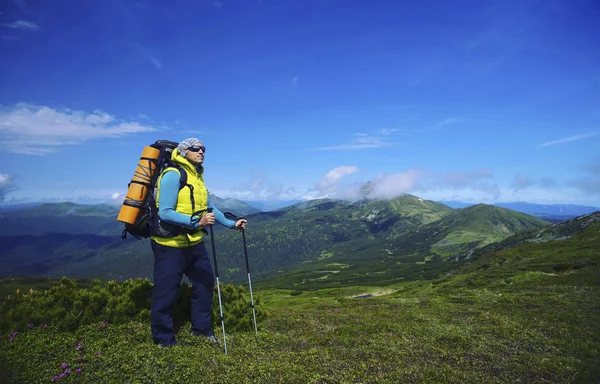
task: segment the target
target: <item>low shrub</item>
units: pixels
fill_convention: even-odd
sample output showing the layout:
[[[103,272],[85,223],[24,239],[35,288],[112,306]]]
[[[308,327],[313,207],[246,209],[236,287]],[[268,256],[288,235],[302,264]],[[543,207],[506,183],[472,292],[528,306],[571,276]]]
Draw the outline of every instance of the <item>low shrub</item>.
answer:
[[[10,295],[0,306],[0,332],[5,333],[22,331],[32,326],[50,326],[59,331],[73,331],[82,326],[93,324],[101,320],[109,323],[120,324],[132,321],[149,322],[153,284],[147,279],[127,280],[121,283],[114,281],[103,282],[95,279],[91,288],[79,288],[74,280],[65,277],[61,279],[59,284],[45,291],[30,290],[26,292],[16,291],[14,295]],[[253,315],[250,301],[242,285],[237,287],[231,285],[221,285],[221,295],[226,328],[230,331],[253,329]],[[190,320],[190,301],[192,293],[191,285],[182,284],[174,311],[174,322],[179,327]],[[217,290],[215,285],[213,297],[213,325],[220,325],[220,315]],[[260,294],[254,297],[257,322],[264,318],[265,314],[260,304]]]

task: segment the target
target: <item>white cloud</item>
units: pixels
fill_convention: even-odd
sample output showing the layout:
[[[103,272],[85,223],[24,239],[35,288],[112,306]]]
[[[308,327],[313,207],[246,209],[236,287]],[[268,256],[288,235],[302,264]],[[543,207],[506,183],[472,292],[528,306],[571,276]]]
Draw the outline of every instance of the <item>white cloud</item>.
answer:
[[[395,128],[391,129],[387,128],[385,128],[378,130],[377,133],[383,135],[388,135],[399,131],[399,129]]]
[[[319,150],[323,151],[328,150],[354,150],[371,148],[375,148],[386,147],[394,144],[390,142],[385,138],[378,136],[372,136],[364,134],[358,133],[354,139],[349,143],[340,145],[325,147],[315,148],[315,150]]]
[[[5,26],[13,29],[17,29],[29,31],[34,32],[39,30],[40,28],[36,23],[28,21],[23,20],[19,20],[12,23],[3,23],[1,24]]]
[[[287,187],[279,183],[271,182],[262,169],[253,169],[247,179],[242,181],[237,185],[232,188],[221,188],[217,186],[209,191],[222,198],[234,198],[244,200],[259,200],[266,201],[289,200],[295,200],[300,199],[308,193],[307,189],[299,189],[289,186]]]
[[[317,189],[323,194],[325,195],[330,193],[334,193],[337,188],[339,182],[344,176],[353,174],[359,170],[356,166],[339,166],[329,171],[317,185]]]
[[[588,133],[584,134],[580,134],[551,141],[545,142],[539,145],[540,148],[559,144],[574,141],[580,140],[598,135],[600,134],[600,130],[596,132]]]
[[[429,126],[429,130],[436,130],[444,127],[450,125],[458,124],[463,123],[468,121],[467,119],[460,117],[450,117],[439,121],[434,124],[430,127]]]
[[[7,194],[15,190],[14,183],[10,175],[6,174],[0,174],[0,202],[5,200]]]
[[[369,185],[369,191],[367,197],[377,199],[390,199],[404,194],[413,192],[418,186],[421,180],[424,176],[424,172],[414,169],[404,172],[377,176]]]
[[[445,195],[449,195],[447,191],[451,191],[450,195],[454,195],[461,190],[472,190],[495,199],[499,194],[497,185],[484,181],[493,176],[490,170],[477,170],[465,172],[455,172],[439,173],[416,169],[411,169],[403,172],[388,174],[381,174],[366,183],[356,183],[352,185],[335,185],[336,188],[330,188],[328,196],[352,200],[364,198],[373,199],[390,199],[408,193],[418,195],[443,190]]]
[[[0,149],[8,152],[24,154],[40,155],[57,151],[65,146],[81,144],[86,141],[102,138],[115,138],[130,134],[157,131],[154,127],[144,125],[134,121],[122,121],[102,111],[95,111],[91,113],[66,109],[59,110],[48,107],[25,104],[18,104],[12,107],[0,107]]]

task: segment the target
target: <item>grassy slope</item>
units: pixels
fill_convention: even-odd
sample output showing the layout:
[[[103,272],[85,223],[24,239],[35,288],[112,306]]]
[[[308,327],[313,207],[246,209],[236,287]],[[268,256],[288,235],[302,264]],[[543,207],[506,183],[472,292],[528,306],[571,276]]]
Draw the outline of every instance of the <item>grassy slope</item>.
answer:
[[[258,338],[252,333],[228,333],[229,355],[188,335],[184,330],[179,334],[180,346],[167,350],[154,347],[151,343],[148,324],[131,323],[104,328],[86,327],[73,334],[54,334],[36,327],[17,335],[12,343],[6,335],[0,342],[0,371],[13,373],[27,382],[47,381],[61,371],[61,363],[78,364],[77,356],[82,355],[85,368],[77,380],[88,383],[131,382],[202,382],[225,383],[238,382],[317,383],[360,382],[495,383],[516,382],[539,383],[592,383],[600,381],[600,273],[600,224],[594,224],[572,239],[522,245],[488,255],[434,282],[416,281],[394,285],[395,293],[366,299],[348,298],[364,292],[362,287],[348,287],[295,294],[294,290],[262,290],[263,305],[271,308],[268,320],[261,325]],[[83,353],[74,352],[78,343],[83,343]]]
[[[457,209],[437,221],[424,225],[414,232],[397,240],[394,245],[410,253],[418,253],[435,258],[447,259],[451,256],[458,259],[467,257],[476,249],[491,243],[503,240],[519,232],[551,225],[547,221],[531,216],[501,208],[483,204],[478,204],[467,208]]]

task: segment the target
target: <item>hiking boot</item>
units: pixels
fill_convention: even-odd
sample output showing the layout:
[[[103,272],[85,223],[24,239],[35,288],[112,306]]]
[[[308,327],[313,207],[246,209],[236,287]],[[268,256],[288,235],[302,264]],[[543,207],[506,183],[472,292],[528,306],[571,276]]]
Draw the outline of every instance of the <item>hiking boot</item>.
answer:
[[[210,336],[206,336],[206,339],[211,342],[217,344],[215,345],[220,346],[220,343],[219,342],[214,335],[208,335]]]
[[[191,332],[194,336],[207,338],[206,339],[206,340],[219,346],[220,346],[220,344],[218,340],[211,331],[207,334],[202,333],[198,331],[191,331]]]

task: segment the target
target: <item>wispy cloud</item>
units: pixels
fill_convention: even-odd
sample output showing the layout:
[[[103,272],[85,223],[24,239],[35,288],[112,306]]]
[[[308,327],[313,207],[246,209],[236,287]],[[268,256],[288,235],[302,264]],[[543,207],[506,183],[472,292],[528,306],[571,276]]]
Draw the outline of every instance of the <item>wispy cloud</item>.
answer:
[[[285,186],[280,183],[272,182],[262,170],[254,169],[245,181],[244,180],[232,188],[228,186],[222,189],[218,187],[210,191],[220,197],[227,197],[245,200],[256,200],[269,201],[306,199],[306,196],[311,196],[314,194],[307,189],[300,189],[290,186]]]
[[[441,120],[435,123],[428,128],[428,130],[435,130],[440,129],[449,125],[459,124],[468,121],[467,119],[460,117],[449,117]]]
[[[4,201],[8,193],[13,191],[17,188],[14,187],[14,182],[10,175],[6,174],[0,174],[0,202]]]
[[[141,124],[136,121],[127,121],[121,120],[103,111],[86,112],[67,109],[59,110],[44,106],[24,104],[18,104],[11,107],[0,107],[0,150],[14,153],[40,155],[58,151],[66,146],[80,144],[86,141],[102,138],[117,138],[129,134],[157,131],[154,127]]]
[[[596,132],[588,133],[575,135],[555,140],[551,141],[545,142],[539,145],[540,148],[564,143],[569,142],[580,140],[595,136],[600,134],[600,130]]]
[[[331,194],[335,194],[337,191],[338,184],[343,177],[357,172],[359,167],[353,166],[339,166],[329,171],[320,181],[317,185],[316,189],[324,196]]]
[[[398,173],[378,175],[375,179],[369,182],[367,188],[363,190],[368,198],[373,199],[389,199],[408,193],[410,193],[417,189],[421,181],[425,175],[423,171],[415,169],[412,169],[407,171]],[[357,191],[357,195],[362,197],[360,191]]]
[[[356,133],[354,138],[348,143],[339,145],[324,147],[314,148],[314,150],[326,151],[329,150],[356,150],[372,148],[378,148],[391,146],[393,144],[387,136],[396,131],[396,129],[382,129],[378,131],[378,135],[374,135],[362,133]]]
[[[146,60],[158,69],[161,70],[162,68],[162,63],[158,57],[154,54],[150,52],[150,50],[141,45],[137,44],[135,46],[139,54],[143,56]]]
[[[148,56],[149,61],[158,69],[162,69],[162,63],[156,57],[152,56]]]
[[[477,191],[481,195],[485,195],[489,199],[496,199],[499,195],[499,188],[492,182],[493,176],[491,171],[485,169],[469,171],[461,171],[441,173],[428,171],[420,169],[410,169],[402,172],[378,175],[367,182],[356,183],[342,183],[341,178],[335,178],[327,184],[327,188],[317,188],[321,193],[320,197],[334,197],[344,199],[355,200],[363,198],[374,199],[389,199],[409,193],[419,196],[423,194],[431,194],[443,190],[446,196],[459,194],[463,191]]]
[[[2,23],[2,25],[9,28],[16,29],[24,30],[34,32],[38,31],[40,28],[36,23],[28,21],[23,20],[19,20],[12,23]]]

